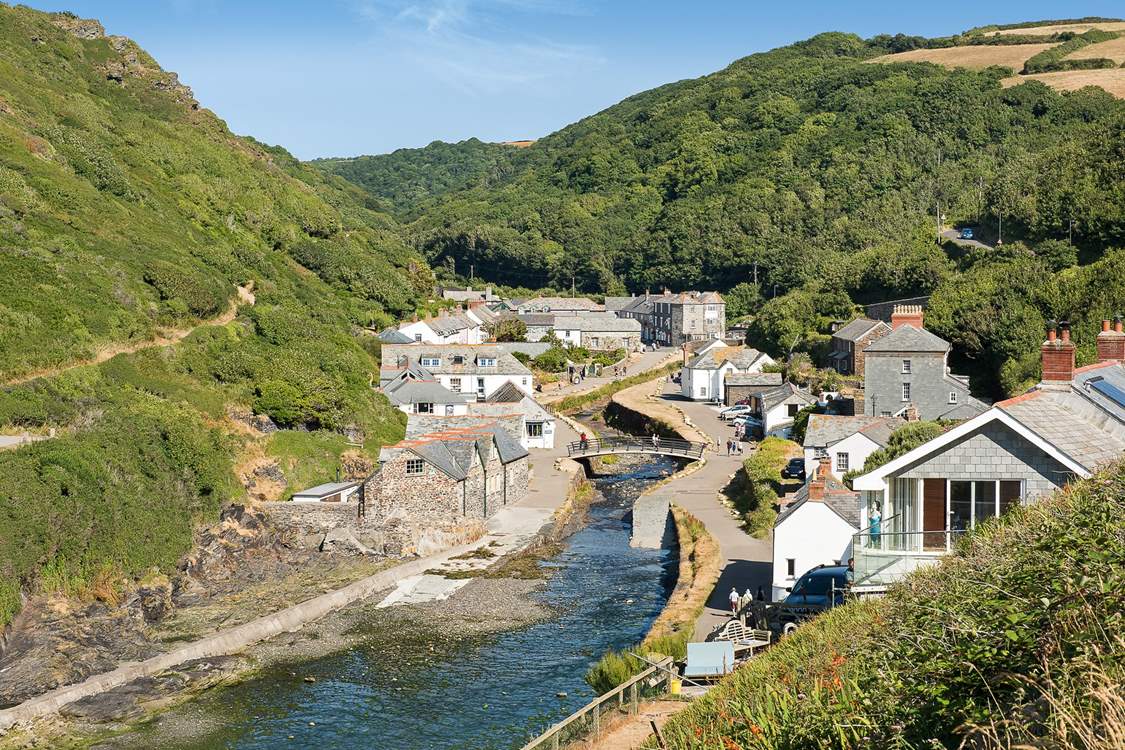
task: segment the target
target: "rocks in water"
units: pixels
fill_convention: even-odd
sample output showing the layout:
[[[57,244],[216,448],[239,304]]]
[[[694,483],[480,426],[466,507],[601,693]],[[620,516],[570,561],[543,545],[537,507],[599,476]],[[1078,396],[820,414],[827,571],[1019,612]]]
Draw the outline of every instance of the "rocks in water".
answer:
[[[560,698],[566,698],[569,694],[565,691],[560,691],[556,693],[556,697]]]
[[[316,682],[316,678],[312,676],[305,676],[303,679],[304,682],[309,683],[314,683]]]

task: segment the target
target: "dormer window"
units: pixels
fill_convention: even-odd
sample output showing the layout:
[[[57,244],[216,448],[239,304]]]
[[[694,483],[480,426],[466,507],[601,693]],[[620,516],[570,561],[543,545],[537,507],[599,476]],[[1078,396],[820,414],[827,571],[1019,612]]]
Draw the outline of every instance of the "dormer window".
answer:
[[[479,357],[478,360],[478,365],[481,367],[496,367],[496,359],[489,357]]]
[[[439,367],[441,363],[440,357],[420,357],[420,363],[422,367]]]
[[[461,355],[454,355],[452,358],[452,364],[457,365],[464,365],[464,357]]]

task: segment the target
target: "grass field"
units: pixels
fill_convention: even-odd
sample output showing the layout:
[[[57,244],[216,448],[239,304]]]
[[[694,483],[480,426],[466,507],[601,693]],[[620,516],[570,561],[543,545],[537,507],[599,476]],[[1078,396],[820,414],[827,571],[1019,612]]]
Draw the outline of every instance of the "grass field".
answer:
[[[893,63],[898,62],[930,62],[948,67],[961,67],[978,70],[997,65],[1011,68],[1016,71],[1020,70],[1029,58],[1056,45],[1053,43],[1040,44],[1012,45],[972,45],[933,49],[920,49],[874,58],[873,62]]]
[[[1125,31],[1125,21],[1113,21],[1109,22],[1101,22],[1060,24],[1030,27],[1015,28],[989,32],[989,35],[1022,35],[1026,34],[1045,35],[1067,32],[1083,33],[1095,28],[1110,31]]]
[[[1066,91],[1076,90],[1088,86],[1099,86],[1118,98],[1125,98],[1125,69],[1117,68],[1113,69],[1103,69],[1053,72],[1009,77],[1002,80],[1002,85],[1006,87],[1016,85],[1031,79],[1039,80],[1057,90]]]
[[[1125,62],[1125,34],[1117,38],[1089,45],[1070,54],[1066,59],[1079,59],[1106,58],[1114,60],[1119,65]]]

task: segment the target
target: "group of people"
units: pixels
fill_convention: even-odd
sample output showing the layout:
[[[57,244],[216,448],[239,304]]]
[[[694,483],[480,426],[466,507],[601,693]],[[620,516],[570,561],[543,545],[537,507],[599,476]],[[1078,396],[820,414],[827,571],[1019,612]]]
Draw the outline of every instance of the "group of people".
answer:
[[[735,454],[743,454],[743,447],[741,441],[735,438],[727,439],[726,447],[728,456]]]
[[[759,585],[757,589],[756,595],[752,595],[748,587],[743,595],[739,595],[737,588],[732,586],[728,599],[731,609],[732,616],[737,617],[740,611],[746,608],[754,601],[765,602],[763,587]]]
[[[627,375],[627,366],[623,364],[614,366],[612,370],[614,377],[621,377]]]

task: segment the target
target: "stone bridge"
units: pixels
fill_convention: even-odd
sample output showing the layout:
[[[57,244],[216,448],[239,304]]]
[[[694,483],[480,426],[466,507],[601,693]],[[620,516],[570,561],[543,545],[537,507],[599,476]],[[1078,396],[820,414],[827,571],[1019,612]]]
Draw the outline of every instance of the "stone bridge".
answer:
[[[706,443],[664,438],[612,437],[573,442],[568,444],[568,454],[570,458],[584,458],[608,455],[635,454],[659,455],[697,460],[701,459],[706,447]]]

